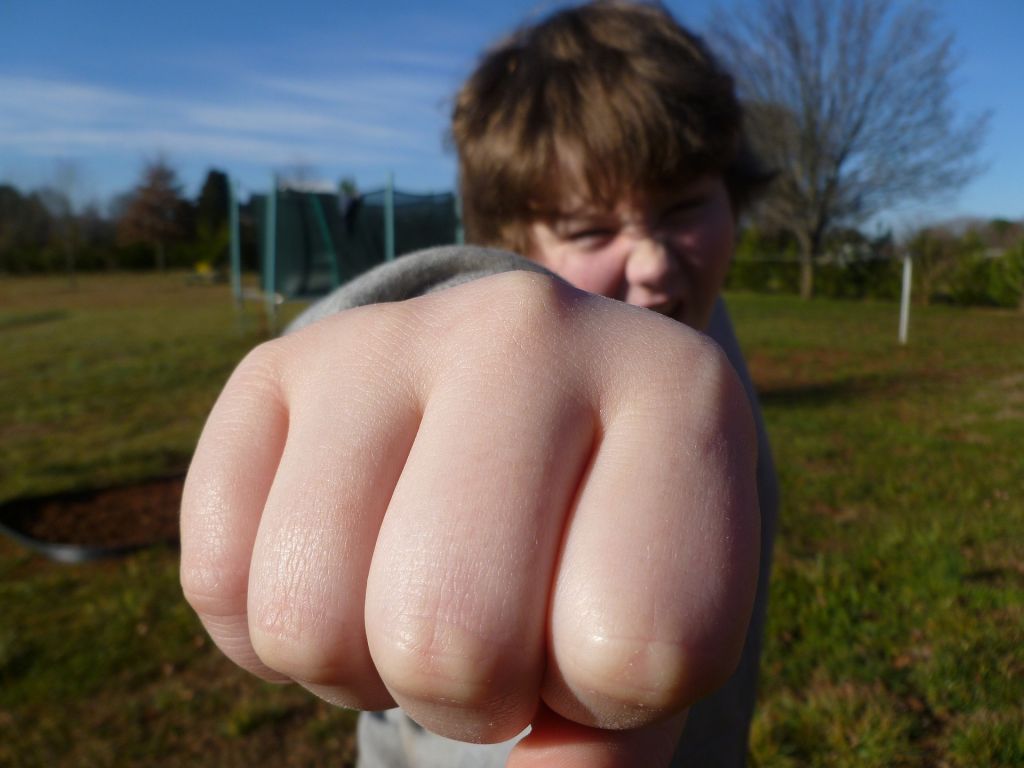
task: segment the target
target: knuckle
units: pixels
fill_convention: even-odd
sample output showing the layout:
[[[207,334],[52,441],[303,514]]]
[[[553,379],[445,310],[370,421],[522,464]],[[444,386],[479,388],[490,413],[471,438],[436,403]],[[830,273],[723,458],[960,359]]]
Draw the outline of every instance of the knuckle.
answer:
[[[547,276],[528,272],[511,272],[496,276],[499,281],[459,308],[465,314],[443,332],[443,375],[432,378],[439,391],[460,389],[483,398],[530,397],[539,392],[575,401],[581,399],[584,380],[579,374],[580,341],[573,306],[578,300],[574,289]]]
[[[474,297],[466,303],[467,321],[458,324],[452,337],[453,353],[483,356],[496,360],[511,359],[532,359],[550,352],[554,343],[558,341],[569,317],[575,289],[549,276],[525,271],[515,271],[480,280]]]
[[[565,289],[568,285],[559,280],[548,275],[527,271],[518,270],[502,273],[493,279],[499,284],[501,289],[498,294],[503,305],[527,308],[550,308],[558,304],[566,294]]]
[[[278,379],[279,362],[283,347],[287,344],[287,339],[272,339],[261,343],[250,350],[239,363],[233,375],[236,380],[243,381],[247,383],[255,383]]]
[[[679,644],[652,640],[592,635],[572,642],[572,651],[562,665],[562,672],[568,684],[575,690],[588,692],[591,696],[612,701],[624,707],[639,710],[663,711],[675,708],[686,696],[689,664],[686,651]]]
[[[669,353],[665,355],[666,367],[677,375],[681,370],[686,372],[686,385],[689,390],[711,400],[717,400],[722,394],[721,388],[732,370],[731,365],[722,349],[709,337],[678,325],[672,329],[678,332],[674,344],[668,346]]]
[[[270,394],[274,400],[277,394],[281,392],[283,361],[287,339],[275,339],[263,342],[249,351],[236,366],[227,382],[214,410],[214,414],[230,423],[235,411],[249,407],[255,402],[265,400]]]
[[[432,619],[407,617],[397,626],[391,627],[372,641],[372,653],[381,677],[396,695],[425,703],[456,707],[475,711],[500,712],[513,708],[526,673],[521,666],[521,647],[518,653],[504,645],[488,641],[472,632],[450,626],[442,626]]]
[[[235,569],[226,569],[206,566],[192,565],[183,557],[180,573],[180,583],[185,600],[198,615],[205,617],[224,617],[236,615],[239,611],[238,606],[244,605],[247,585],[247,574],[239,572]]]
[[[571,651],[559,659],[559,671],[565,683],[585,705],[594,725],[604,728],[632,728],[691,705],[723,685],[732,674],[740,654],[696,639],[673,641],[595,635],[571,641]]]
[[[269,604],[254,606],[249,615],[249,632],[253,649],[264,665],[293,679],[314,685],[331,686],[343,686],[356,684],[367,677],[365,639],[356,637],[340,628],[326,629],[295,610],[293,606],[279,603]]]
[[[717,443],[724,439],[728,441],[740,440],[744,443],[754,443],[755,429],[748,399],[736,372],[724,351],[711,338],[698,334],[689,334],[682,344],[677,344],[671,353],[664,357],[665,365],[659,367],[658,374],[647,378],[652,398],[660,397],[669,398],[673,402],[662,404],[662,408],[680,422],[676,427],[683,429],[692,440]]]

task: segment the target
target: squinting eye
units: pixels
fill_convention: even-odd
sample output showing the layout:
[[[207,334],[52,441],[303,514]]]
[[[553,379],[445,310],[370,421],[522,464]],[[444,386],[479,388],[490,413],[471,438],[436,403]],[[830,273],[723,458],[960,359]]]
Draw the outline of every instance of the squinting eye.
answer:
[[[574,241],[596,239],[613,237],[614,233],[611,229],[605,229],[596,228],[569,233],[569,239]]]
[[[614,239],[617,233],[615,230],[607,228],[591,228],[568,233],[567,239],[574,244],[580,247],[591,249],[599,248]]]
[[[699,197],[681,201],[671,206],[664,211],[661,216],[662,221],[670,222],[683,220],[701,210],[707,201],[705,197]]]

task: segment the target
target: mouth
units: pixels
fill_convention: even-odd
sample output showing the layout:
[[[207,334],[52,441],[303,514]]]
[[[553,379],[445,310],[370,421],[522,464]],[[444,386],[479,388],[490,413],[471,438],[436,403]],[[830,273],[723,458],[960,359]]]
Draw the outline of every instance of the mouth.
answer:
[[[677,299],[663,302],[646,307],[652,311],[676,319],[680,317],[683,306],[681,301]]]

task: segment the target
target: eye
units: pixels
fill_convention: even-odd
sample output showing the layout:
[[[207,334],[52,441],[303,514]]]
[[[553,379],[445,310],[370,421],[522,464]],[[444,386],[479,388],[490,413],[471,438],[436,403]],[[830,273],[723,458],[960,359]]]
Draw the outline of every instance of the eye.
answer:
[[[596,222],[579,222],[566,227],[561,236],[564,241],[581,250],[593,251],[604,247],[616,239],[619,233],[619,228],[610,223]]]
[[[596,241],[613,238],[617,232],[609,227],[591,227],[570,232],[566,238],[574,242],[589,241]]]
[[[685,221],[694,215],[700,212],[706,204],[708,199],[706,195],[699,195],[682,199],[664,209],[661,214],[660,219],[664,223],[676,223]]]

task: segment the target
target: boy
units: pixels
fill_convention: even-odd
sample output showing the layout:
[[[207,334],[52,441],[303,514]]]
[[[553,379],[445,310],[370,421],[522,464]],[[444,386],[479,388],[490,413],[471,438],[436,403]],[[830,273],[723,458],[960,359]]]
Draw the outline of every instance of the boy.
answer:
[[[526,254],[530,261],[489,249],[442,249],[405,257],[349,285],[308,312],[295,332],[254,352],[237,370],[210,417],[190,471],[182,510],[182,580],[186,595],[219,645],[236,663],[271,680],[296,680],[328,701],[369,710],[403,707],[360,719],[361,762],[365,765],[535,765],[741,765],[752,707],[774,513],[774,480],[762,433],[753,431],[748,393],[716,347],[689,329],[708,330],[742,372],[742,361],[717,298],[731,257],[735,216],[764,180],[742,151],[739,110],[730,81],[699,42],[657,5],[601,2],[564,11],[518,32],[487,55],[461,91],[453,117],[467,240]]]

